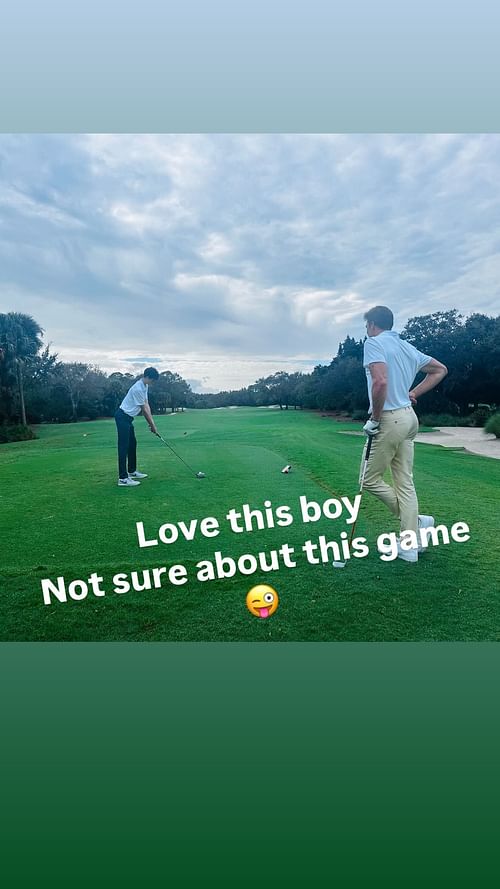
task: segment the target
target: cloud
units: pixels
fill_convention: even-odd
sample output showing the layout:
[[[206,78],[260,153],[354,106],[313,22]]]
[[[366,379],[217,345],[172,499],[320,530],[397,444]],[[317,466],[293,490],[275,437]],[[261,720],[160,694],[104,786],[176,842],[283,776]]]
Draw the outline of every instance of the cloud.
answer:
[[[141,369],[142,358],[149,355],[195,382],[199,389],[232,388],[283,367],[297,370],[331,358],[345,335],[364,336],[363,313],[373,303],[392,305],[400,328],[413,315],[454,307],[464,312],[496,312],[500,294],[500,138],[495,135],[186,135],[97,134],[91,135],[0,135],[0,310],[30,311],[46,331],[46,337],[66,360],[87,360],[109,369]]]

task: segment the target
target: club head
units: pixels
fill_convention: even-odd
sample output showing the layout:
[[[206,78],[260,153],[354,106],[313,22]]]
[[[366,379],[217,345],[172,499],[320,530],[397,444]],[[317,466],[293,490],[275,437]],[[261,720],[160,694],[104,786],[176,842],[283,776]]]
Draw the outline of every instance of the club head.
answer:
[[[200,478],[199,479],[207,477],[205,476],[207,475],[203,472],[200,471],[196,473],[196,478]]]

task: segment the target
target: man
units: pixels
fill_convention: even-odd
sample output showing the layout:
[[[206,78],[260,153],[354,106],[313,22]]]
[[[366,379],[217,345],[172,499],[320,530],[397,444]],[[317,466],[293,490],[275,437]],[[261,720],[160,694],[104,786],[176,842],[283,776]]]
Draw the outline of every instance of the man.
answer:
[[[363,428],[367,435],[373,438],[363,488],[375,495],[400,519],[401,531],[413,531],[416,535],[419,528],[434,526],[434,517],[418,515],[418,503],[413,480],[414,439],[418,431],[418,419],[413,409],[419,396],[435,387],[447,375],[447,368],[437,360],[419,351],[393,331],[393,313],[388,307],[376,306],[365,313],[367,338],[365,342],[363,363],[366,370],[370,405],[370,418]],[[403,549],[398,541],[398,556],[406,561],[417,562],[421,548]],[[427,375],[414,389],[410,388],[419,370]],[[390,466],[393,486],[383,480],[384,473]]]
[[[142,376],[128,391],[115,415],[118,434],[118,455],[119,471],[118,486],[134,487],[140,484],[140,479],[147,478],[147,474],[137,471],[136,458],[136,440],[133,425],[133,418],[142,412],[148,423],[152,433],[157,434],[157,429],[153,420],[148,400],[148,387],[159,378],[159,373],[154,367],[148,367],[144,372]]]

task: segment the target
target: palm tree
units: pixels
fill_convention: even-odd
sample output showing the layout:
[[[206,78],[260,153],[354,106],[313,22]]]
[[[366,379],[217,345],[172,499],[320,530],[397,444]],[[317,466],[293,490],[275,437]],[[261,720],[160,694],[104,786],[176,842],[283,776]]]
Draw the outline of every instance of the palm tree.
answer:
[[[0,350],[2,358],[2,362],[6,364],[8,372],[10,366],[14,371],[18,391],[22,425],[26,425],[26,415],[24,393],[24,368],[29,361],[37,355],[43,344],[41,338],[44,331],[30,315],[16,312],[9,313],[0,315]]]

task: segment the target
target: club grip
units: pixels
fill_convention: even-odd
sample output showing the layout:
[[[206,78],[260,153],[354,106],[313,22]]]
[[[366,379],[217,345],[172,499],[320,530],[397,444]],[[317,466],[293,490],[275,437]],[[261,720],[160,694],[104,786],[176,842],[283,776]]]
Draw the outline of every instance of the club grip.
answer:
[[[365,458],[365,463],[368,461],[370,454],[373,440],[374,436],[373,435],[369,435],[366,449]]]

